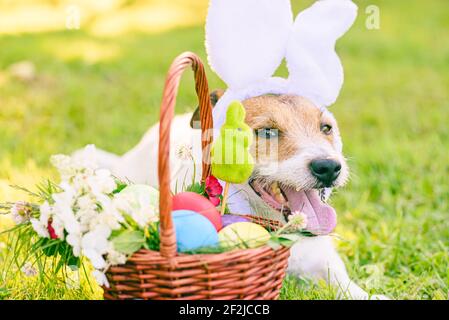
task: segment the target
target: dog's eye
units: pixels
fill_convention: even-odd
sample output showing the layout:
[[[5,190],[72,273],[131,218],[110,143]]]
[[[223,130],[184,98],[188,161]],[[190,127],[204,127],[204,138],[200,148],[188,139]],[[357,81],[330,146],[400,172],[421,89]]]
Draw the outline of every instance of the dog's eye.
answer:
[[[260,138],[267,139],[271,139],[279,137],[279,131],[278,129],[270,128],[262,128],[264,129],[259,129],[255,132],[258,137]]]
[[[331,125],[327,124],[322,124],[321,127],[321,133],[322,131],[325,135],[329,135],[332,134],[332,129],[333,129]]]

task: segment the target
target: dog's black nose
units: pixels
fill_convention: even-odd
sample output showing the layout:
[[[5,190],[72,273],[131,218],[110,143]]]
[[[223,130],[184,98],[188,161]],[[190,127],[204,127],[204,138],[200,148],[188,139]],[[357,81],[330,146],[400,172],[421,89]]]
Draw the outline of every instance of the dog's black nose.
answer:
[[[338,178],[341,170],[341,164],[335,160],[323,159],[313,160],[310,165],[311,171],[313,175],[322,183],[323,183],[325,187],[330,187],[334,181]]]

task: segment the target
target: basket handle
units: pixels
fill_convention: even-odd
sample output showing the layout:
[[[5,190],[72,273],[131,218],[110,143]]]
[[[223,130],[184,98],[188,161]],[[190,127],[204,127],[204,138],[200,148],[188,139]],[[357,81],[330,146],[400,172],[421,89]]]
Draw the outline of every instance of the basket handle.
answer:
[[[199,102],[202,137],[202,183],[211,174],[210,155],[210,150],[213,138],[212,130],[213,126],[212,110],[207,79],[203,64],[201,60],[196,54],[189,52],[185,52],[177,57],[172,64],[170,68],[166,79],[160,113],[159,143],[158,166],[158,170],[160,193],[159,209],[160,219],[160,252],[162,256],[168,258],[176,256],[177,249],[176,244],[176,237],[171,214],[172,208],[172,196],[170,188],[170,170],[169,166],[170,152],[170,130],[175,108],[177,94],[181,77],[186,68],[191,66],[194,72],[195,78],[195,86]]]

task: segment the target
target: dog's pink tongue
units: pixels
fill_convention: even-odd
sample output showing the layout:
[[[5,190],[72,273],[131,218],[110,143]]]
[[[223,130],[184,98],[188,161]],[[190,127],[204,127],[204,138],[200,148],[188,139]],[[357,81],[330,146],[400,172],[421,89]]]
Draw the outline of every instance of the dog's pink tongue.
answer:
[[[316,235],[325,235],[330,233],[335,229],[337,222],[337,218],[335,210],[330,206],[322,202],[320,198],[317,190],[299,191],[299,192],[293,189],[287,189],[283,191],[287,196],[291,212],[299,211],[304,213],[307,217],[308,222],[306,230]]]

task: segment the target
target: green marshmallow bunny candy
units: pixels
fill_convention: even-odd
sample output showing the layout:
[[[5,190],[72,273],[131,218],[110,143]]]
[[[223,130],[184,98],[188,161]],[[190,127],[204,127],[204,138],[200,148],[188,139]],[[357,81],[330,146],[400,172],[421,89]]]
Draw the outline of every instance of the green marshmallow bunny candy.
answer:
[[[226,120],[220,131],[220,135],[212,147],[211,153],[212,159],[212,174],[219,179],[231,183],[242,183],[248,179],[251,175],[254,167],[254,160],[249,152],[249,148],[253,140],[252,130],[245,122],[246,112],[242,104],[238,101],[234,101],[229,105],[226,115]]]

